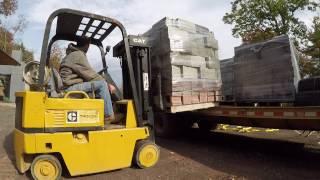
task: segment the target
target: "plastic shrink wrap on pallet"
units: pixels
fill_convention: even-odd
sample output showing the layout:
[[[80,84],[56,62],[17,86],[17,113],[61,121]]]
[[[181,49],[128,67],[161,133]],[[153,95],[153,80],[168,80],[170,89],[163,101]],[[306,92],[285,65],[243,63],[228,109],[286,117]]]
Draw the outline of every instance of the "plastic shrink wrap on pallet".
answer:
[[[164,18],[153,25],[151,29],[142,35],[149,37],[151,49],[152,79],[153,94],[157,94],[154,97],[154,102],[156,106],[162,109],[173,106],[177,106],[195,104],[219,101],[221,97],[220,91],[221,85],[220,65],[218,58],[218,44],[214,37],[213,33],[207,28],[181,19]]]
[[[287,35],[281,35],[283,36],[278,36],[270,40],[264,42],[240,46],[235,48],[235,54],[233,68],[234,73],[233,90],[233,95],[235,102],[252,102],[256,103],[263,102],[294,102],[298,83],[300,78],[297,52],[294,45]]]
[[[222,94],[223,100],[221,101],[227,102],[234,101],[233,96],[233,90],[234,72],[233,66],[234,62],[233,58],[229,58],[231,59],[225,59],[220,61],[221,74],[222,84]]]

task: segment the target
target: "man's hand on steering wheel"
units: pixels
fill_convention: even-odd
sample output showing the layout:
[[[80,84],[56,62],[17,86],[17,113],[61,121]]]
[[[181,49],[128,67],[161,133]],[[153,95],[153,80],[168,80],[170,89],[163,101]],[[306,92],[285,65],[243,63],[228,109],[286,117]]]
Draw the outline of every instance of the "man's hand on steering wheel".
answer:
[[[114,94],[116,92],[116,88],[111,84],[108,84],[109,92],[110,90],[111,94]]]
[[[112,95],[113,94],[117,91],[116,90],[115,86],[114,86],[111,84],[106,82],[106,84],[108,88]],[[103,70],[98,71],[98,74],[102,75],[108,68],[109,67],[106,67],[102,69]]]

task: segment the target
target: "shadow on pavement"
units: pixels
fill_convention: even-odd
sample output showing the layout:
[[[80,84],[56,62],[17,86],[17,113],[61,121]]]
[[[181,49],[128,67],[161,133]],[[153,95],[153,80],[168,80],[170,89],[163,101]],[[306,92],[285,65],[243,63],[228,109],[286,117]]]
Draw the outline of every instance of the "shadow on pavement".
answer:
[[[224,172],[237,177],[244,177],[250,179],[318,179],[320,176],[320,153],[317,151],[309,151],[304,148],[304,144],[280,140],[265,139],[248,137],[246,136],[229,134],[220,132],[211,132],[207,135],[200,133],[199,129],[191,129],[191,130],[179,137],[169,139],[157,138],[157,142],[160,146],[196,161],[213,169]]]
[[[7,135],[6,136],[4,140],[3,145],[3,146],[9,159],[10,159],[13,166],[15,166],[15,161],[13,140],[13,131],[12,131]]]

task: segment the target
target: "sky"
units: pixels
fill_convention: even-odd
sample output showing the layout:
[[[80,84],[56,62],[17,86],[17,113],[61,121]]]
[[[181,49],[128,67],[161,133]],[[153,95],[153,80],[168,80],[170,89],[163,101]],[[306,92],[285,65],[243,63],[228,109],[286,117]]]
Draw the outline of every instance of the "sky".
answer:
[[[19,35],[18,40],[22,41],[26,46],[35,52],[36,58],[39,58],[40,54],[45,24],[48,17],[55,10],[61,8],[69,8],[86,11],[97,14],[114,18],[122,22],[127,30],[128,34],[141,34],[147,31],[155,23],[164,17],[181,18],[207,27],[214,32],[216,38],[219,42],[219,54],[221,59],[228,58],[233,56],[233,47],[240,44],[240,40],[232,37],[231,30],[231,25],[225,25],[222,20],[223,15],[231,9],[230,0],[221,0],[217,1],[209,0],[162,0],[160,1],[142,0],[66,0],[62,1],[54,0],[18,0],[18,10],[17,14],[22,14],[28,22],[27,26],[23,34]]]
[[[207,27],[214,32],[215,36],[219,43],[219,53],[220,59],[229,58],[233,56],[233,48],[241,43],[240,39],[236,39],[232,35],[231,31],[232,25],[224,24],[222,20],[223,15],[231,10],[230,0],[159,0],[73,0],[18,0],[18,8],[17,15],[22,14],[28,22],[25,32],[19,36],[19,40],[23,42],[26,46],[35,52],[37,58],[40,56],[41,46],[45,24],[48,17],[55,10],[61,8],[69,8],[86,11],[110,17],[115,18],[122,22],[127,30],[128,34],[141,34],[149,29],[155,23],[164,17],[181,18]],[[302,19],[308,22],[311,22],[311,17],[307,14],[302,14]]]
[[[18,8],[17,15],[23,15],[28,23],[26,28],[23,34],[19,35],[19,40],[23,42],[27,47],[34,51],[37,57],[39,57],[45,24],[48,17],[55,10],[61,8],[69,8],[86,11],[110,17],[115,18],[122,22],[127,30],[128,34],[140,34],[148,30],[155,23],[164,17],[181,18],[207,27],[214,32],[215,36],[219,43],[219,51],[220,59],[228,58],[233,56],[233,48],[241,43],[240,39],[236,39],[232,35],[231,31],[232,25],[224,24],[222,20],[223,15],[231,10],[231,0],[161,0],[74,0],[18,0]],[[307,21],[307,25],[310,22],[312,17],[308,14],[301,14],[303,20]]]
[[[209,28],[214,33],[219,45],[219,59],[232,58],[234,54],[234,47],[240,45],[241,40],[233,37],[231,31],[232,26],[223,23],[222,18],[226,12],[231,11],[231,0],[62,0],[18,0],[18,10],[15,16],[23,15],[28,23],[24,32],[19,34],[17,40],[23,42],[26,47],[32,50],[35,54],[35,58],[39,60],[44,30],[47,19],[52,12],[60,8],[68,8],[91,12],[97,14],[117,19],[119,21],[123,24],[129,34],[141,34],[147,31],[155,23],[164,17],[179,18],[184,19]],[[299,14],[302,20],[309,24],[311,23],[312,17],[310,14]]]

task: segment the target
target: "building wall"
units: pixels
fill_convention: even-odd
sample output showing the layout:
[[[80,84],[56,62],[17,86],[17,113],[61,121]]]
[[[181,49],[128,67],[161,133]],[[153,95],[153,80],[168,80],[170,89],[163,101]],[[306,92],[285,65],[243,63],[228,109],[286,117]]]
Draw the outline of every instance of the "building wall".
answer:
[[[25,65],[26,64],[22,62],[22,54],[21,50],[13,50],[12,55],[13,58],[21,64],[20,66],[1,65],[0,66],[0,74],[5,75],[9,75],[11,76],[10,81],[10,91],[9,98],[8,96],[10,102],[15,102],[15,92],[17,91],[21,91],[25,89],[25,84],[23,81],[23,70]]]

